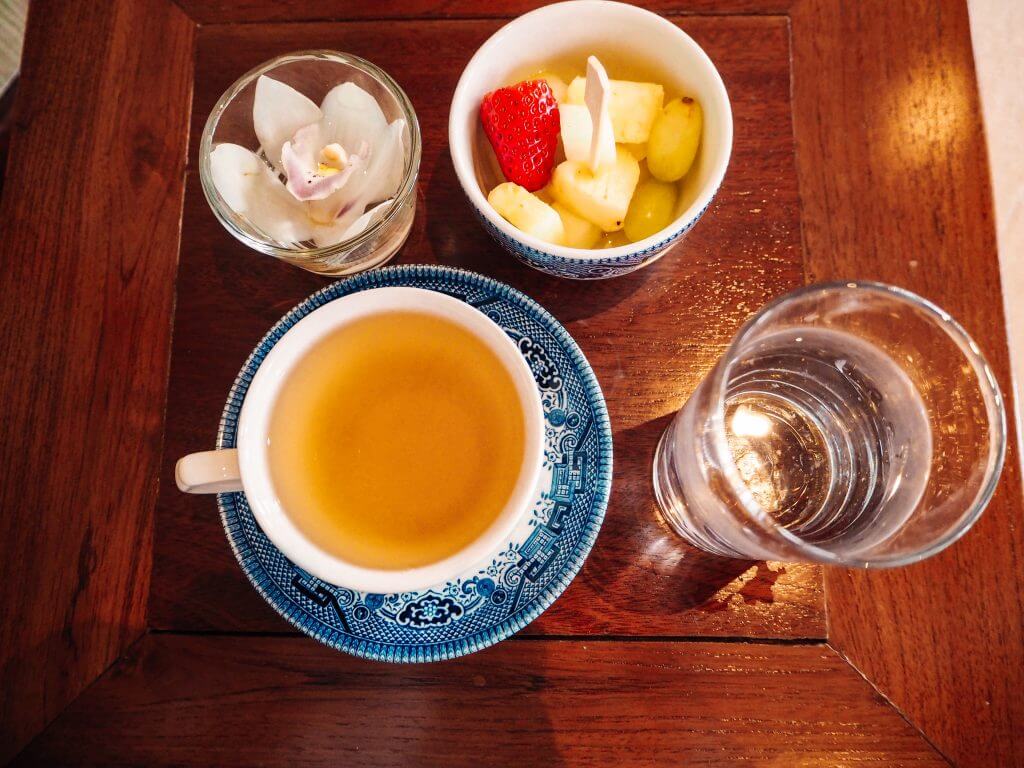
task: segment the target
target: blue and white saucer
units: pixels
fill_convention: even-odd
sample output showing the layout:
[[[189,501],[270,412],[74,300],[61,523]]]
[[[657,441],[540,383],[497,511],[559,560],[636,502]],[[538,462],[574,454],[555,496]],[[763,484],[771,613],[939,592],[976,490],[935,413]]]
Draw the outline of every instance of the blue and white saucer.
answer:
[[[296,628],[330,646],[361,657],[396,662],[421,662],[455,658],[499,642],[534,620],[564,591],[581,567],[595,541],[606,511],[612,476],[612,434],[603,396],[589,363],[565,329],[541,306],[515,289],[475,273],[437,266],[396,266],[367,273],[333,284],[309,297],[281,319],[260,342],[239,373],[223,411],[216,447],[234,448],[237,420],[249,384],[268,352],[292,325],[320,306],[351,293],[383,286],[411,286],[437,291],[459,298],[488,315],[515,341],[533,371],[545,412],[545,459],[532,507],[504,546],[454,580],[421,591],[392,594],[363,593],[322,582],[287,559],[259,529],[243,493],[218,494],[218,503],[226,533],[241,567],[260,594]]]

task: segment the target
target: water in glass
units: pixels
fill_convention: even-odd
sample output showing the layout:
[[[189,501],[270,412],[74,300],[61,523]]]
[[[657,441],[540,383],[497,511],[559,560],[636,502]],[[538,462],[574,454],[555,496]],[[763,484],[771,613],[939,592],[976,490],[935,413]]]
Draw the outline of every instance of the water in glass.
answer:
[[[725,435],[736,469],[753,500],[780,524],[804,540],[819,545],[839,540],[858,548],[879,543],[900,528],[926,487],[931,459],[931,432],[926,409],[916,388],[900,367],[874,345],[841,331],[798,326],[762,337],[730,376],[725,397]]]

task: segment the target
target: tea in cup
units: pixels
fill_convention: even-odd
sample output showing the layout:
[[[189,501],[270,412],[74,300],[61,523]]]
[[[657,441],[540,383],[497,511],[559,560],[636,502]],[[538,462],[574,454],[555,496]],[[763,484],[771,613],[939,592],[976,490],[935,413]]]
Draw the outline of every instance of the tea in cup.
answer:
[[[505,332],[481,312],[450,296],[416,288],[390,287],[365,291],[330,302],[299,321],[275,345],[260,366],[242,405],[236,449],[191,454],[178,462],[176,476],[180,489],[195,493],[243,490],[263,531],[294,563],[327,582],[365,591],[391,592],[421,589],[452,578],[500,546],[526,510],[539,477],[542,459],[543,415],[539,395],[527,362]]]

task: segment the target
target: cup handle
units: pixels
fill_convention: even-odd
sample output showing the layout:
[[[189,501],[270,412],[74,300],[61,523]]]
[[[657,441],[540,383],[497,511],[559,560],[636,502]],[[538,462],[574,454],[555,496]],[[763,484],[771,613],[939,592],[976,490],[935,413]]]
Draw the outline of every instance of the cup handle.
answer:
[[[203,494],[242,491],[237,449],[223,449],[219,450],[192,453],[179,459],[175,468],[175,478],[178,489],[186,493]]]

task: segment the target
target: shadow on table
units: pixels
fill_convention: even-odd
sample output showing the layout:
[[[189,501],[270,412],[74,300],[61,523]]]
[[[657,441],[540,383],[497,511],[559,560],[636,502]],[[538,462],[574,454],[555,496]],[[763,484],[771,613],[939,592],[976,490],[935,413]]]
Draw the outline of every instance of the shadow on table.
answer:
[[[750,568],[754,562],[712,555],[689,545],[664,522],[654,498],[651,472],[655,448],[664,430],[675,414],[671,413],[629,429],[617,431],[615,435],[615,473],[611,503],[596,546],[581,575],[599,594],[612,590],[629,593],[630,600],[615,600],[616,606],[634,613],[654,615],[678,613],[709,604],[712,611],[718,606],[715,596],[727,585]]]

